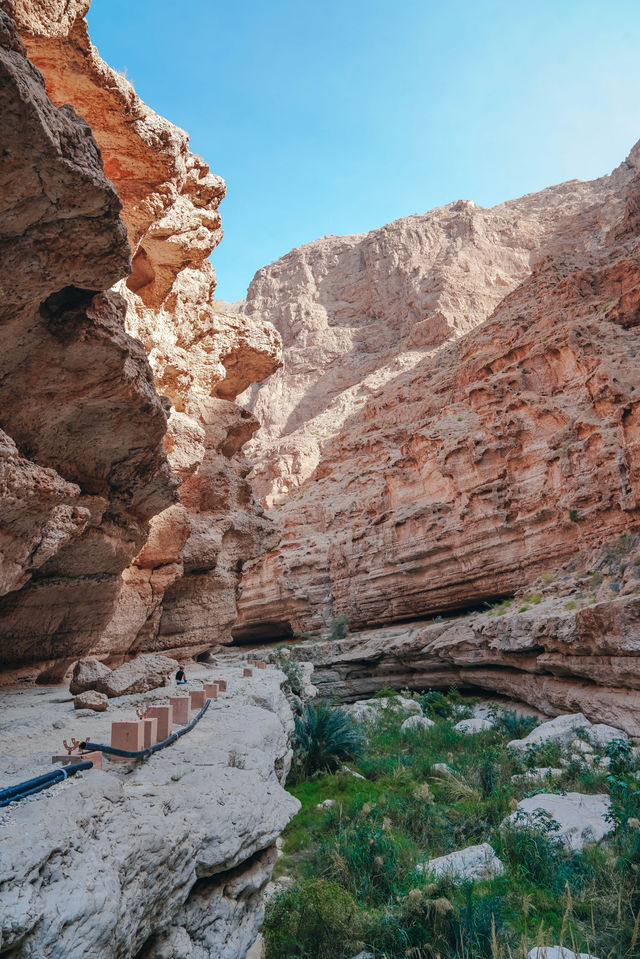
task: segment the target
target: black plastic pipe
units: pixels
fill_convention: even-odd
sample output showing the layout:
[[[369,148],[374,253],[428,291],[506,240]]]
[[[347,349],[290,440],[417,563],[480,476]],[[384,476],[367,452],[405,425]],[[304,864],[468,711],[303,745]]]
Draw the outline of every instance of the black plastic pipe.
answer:
[[[108,755],[113,755],[129,759],[145,759],[157,751],[166,747],[191,730],[200,720],[210,706],[211,700],[207,699],[204,705],[193,720],[189,724],[174,732],[166,739],[154,745],[138,751],[127,751],[102,744],[98,744],[88,741],[79,743],[80,747],[90,750],[98,750]]]
[[[90,761],[85,761],[55,770],[43,775],[12,786],[0,791],[0,807],[4,807],[10,803],[27,797],[66,779],[77,772],[92,768],[94,764]]]

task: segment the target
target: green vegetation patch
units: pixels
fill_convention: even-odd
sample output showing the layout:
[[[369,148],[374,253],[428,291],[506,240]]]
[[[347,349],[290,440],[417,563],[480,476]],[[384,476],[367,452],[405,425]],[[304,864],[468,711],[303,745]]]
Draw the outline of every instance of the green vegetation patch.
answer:
[[[640,783],[633,774],[638,770],[627,743],[616,741],[603,752],[607,765],[588,764],[573,748],[549,742],[521,753],[506,749],[509,740],[526,736],[537,721],[512,711],[495,710],[494,728],[469,736],[454,729],[455,723],[471,714],[474,701],[454,690],[413,695],[435,724],[431,728],[400,731],[406,712],[381,708],[379,720],[358,728],[344,711],[321,706],[299,719],[297,756],[288,788],[301,801],[302,809],[285,831],[283,853],[275,874],[290,876],[295,884],[269,902],[263,929],[269,959],[350,959],[364,949],[379,959],[522,959],[538,944],[558,944],[605,959],[636,959],[640,954]],[[580,855],[566,851],[551,821],[506,828],[500,826],[521,798],[545,791],[609,792],[615,829],[608,841],[586,847]],[[505,865],[505,874],[491,880],[457,885],[418,869],[419,863],[482,842],[489,842]],[[535,781],[525,774],[542,766],[560,769],[562,773]],[[344,770],[340,756],[348,757],[348,768],[365,779]],[[340,718],[333,723],[324,718],[324,709]],[[310,758],[319,729],[318,757]],[[335,803],[318,808],[328,798]]]

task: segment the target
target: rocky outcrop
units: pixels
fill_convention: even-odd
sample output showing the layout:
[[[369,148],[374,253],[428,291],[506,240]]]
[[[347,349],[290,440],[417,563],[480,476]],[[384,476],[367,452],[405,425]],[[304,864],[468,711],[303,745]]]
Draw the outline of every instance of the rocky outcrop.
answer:
[[[103,959],[157,959],[180,956],[204,959],[238,959],[245,956],[263,919],[263,893],[276,861],[276,839],[300,805],[282,786],[291,762],[289,743],[294,720],[281,687],[285,676],[275,669],[262,670],[259,678],[241,681],[241,668],[217,668],[228,681],[229,692],[211,706],[199,723],[184,737],[143,764],[111,763],[29,800],[0,810],[0,951],[21,959],[35,955],[64,959],[99,956]],[[3,703],[2,764],[12,782],[32,773],[34,756],[25,757],[25,737],[35,739],[44,756],[78,728],[72,705],[57,697],[50,706],[33,699],[39,692],[32,687]],[[158,693],[110,701],[109,713],[93,713],[86,719],[95,742],[108,741],[110,720],[135,718],[134,707],[158,701]]]
[[[165,405],[156,392],[146,353],[125,330],[125,300],[109,288],[129,271],[129,248],[118,196],[104,174],[100,152],[87,124],[70,106],[56,107],[48,98],[41,74],[27,59],[13,21],[0,10],[0,108],[3,118],[3,153],[0,162],[0,311],[3,327],[3,347],[0,365],[2,534],[1,539],[0,666],[52,662],[58,671],[88,650],[110,618],[120,587],[121,573],[146,540],[150,517],[172,504],[177,483],[168,466],[163,440],[167,422]]]
[[[238,640],[325,628],[333,616],[345,615],[356,629],[472,606],[513,593],[542,570],[557,566],[580,548],[614,537],[637,524],[640,465],[637,355],[640,314],[640,146],[612,175],[590,183],[573,182],[485,211],[464,202],[392,224],[364,237],[326,238],[294,252],[256,275],[244,309],[272,318],[284,336],[285,366],[266,386],[245,396],[248,407],[266,419],[266,427],[247,448],[254,465],[253,477],[282,532],[282,545],[245,571]]]
[[[68,691],[75,695],[91,690],[101,693],[110,698],[135,694],[158,688],[169,684],[168,677],[177,670],[179,663],[165,656],[156,654],[143,654],[113,670],[96,659],[88,658],[76,663]]]
[[[103,558],[102,582],[85,600],[99,614],[87,629],[88,609],[75,618],[83,640],[69,641],[65,659],[54,663],[55,674],[89,649],[98,657],[117,662],[138,651],[162,649],[195,655],[229,639],[242,564],[278,542],[271,523],[265,520],[245,479],[249,468],[238,452],[257,427],[257,421],[231,401],[250,384],[269,375],[280,364],[280,338],[271,326],[231,312],[214,304],[215,274],[208,258],[222,236],[218,209],[226,184],[189,150],[187,135],[145,106],[127,80],[105,65],[90,42],[84,17],[89,3],[60,0],[43,5],[24,0],[5,0],[4,5],[17,21],[29,57],[43,73],[49,100],[39,79],[41,113],[74,118],[74,132],[57,132],[58,161],[44,137],[29,133],[31,154],[19,158],[21,175],[7,165],[7,183],[33,221],[13,219],[11,235],[20,238],[3,261],[8,287],[15,288],[16,262],[42,277],[54,269],[57,284],[37,291],[37,305],[46,300],[43,325],[66,346],[66,365],[45,342],[31,343],[15,329],[22,356],[7,355],[7,363],[22,366],[12,381],[5,377],[7,402],[13,403],[19,423],[0,423],[37,465],[60,468],[65,481],[81,478],[80,489],[61,487],[46,494],[42,514],[29,521],[25,541],[8,546],[6,572],[13,589],[22,588],[34,562],[41,564],[52,543],[75,537],[103,521],[106,474],[117,446],[120,459],[112,479],[142,517],[138,528],[126,517],[126,549],[113,545],[124,534],[111,528],[110,562]],[[37,637],[41,628],[25,610],[24,589],[10,601],[18,605],[7,630],[26,629]],[[25,385],[52,408],[35,417],[30,432],[22,413]],[[93,151],[75,180],[54,171],[52,164],[70,168],[85,139]],[[33,599],[43,619],[43,608],[67,608],[73,597],[45,593]],[[28,192],[31,180],[58,212],[51,222]],[[70,283],[81,290],[113,290],[94,301],[92,293],[69,293],[47,300]],[[14,642],[15,663],[35,658],[19,636]],[[57,415],[49,398],[57,388],[72,396]],[[118,323],[121,331],[113,359],[102,341],[114,342]],[[73,384],[61,382],[58,366],[69,371]],[[44,646],[40,659],[56,657],[56,649]],[[175,503],[174,488],[181,482],[181,504]],[[18,518],[11,524],[10,537],[20,533]],[[76,503],[85,488],[94,498]],[[29,254],[29,243],[40,251],[40,260]],[[17,53],[35,77],[41,75]],[[103,404],[99,391],[109,382]],[[16,139],[27,134],[16,126]],[[82,417],[76,408],[83,397]]]
[[[314,663],[312,680],[320,696],[342,701],[359,700],[391,685],[397,689],[447,688],[452,685],[493,691],[541,709],[547,715],[578,713],[597,723],[606,723],[640,737],[640,595],[635,593],[600,602],[583,598],[585,603],[551,593],[532,606],[520,606],[438,622],[398,625],[382,630],[366,631],[337,642],[302,644],[291,648],[291,657]],[[583,717],[585,727],[599,732]]]

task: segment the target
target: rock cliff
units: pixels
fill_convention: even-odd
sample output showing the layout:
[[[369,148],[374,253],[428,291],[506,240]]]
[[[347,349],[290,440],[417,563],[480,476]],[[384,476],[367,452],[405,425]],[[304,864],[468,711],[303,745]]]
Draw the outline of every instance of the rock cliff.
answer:
[[[284,367],[264,387],[253,387],[242,399],[266,424],[247,448],[256,485],[282,532],[282,544],[244,572],[238,639],[324,629],[333,616],[344,615],[359,629],[470,607],[511,594],[546,568],[556,567],[580,548],[612,538],[637,524],[640,458],[638,350],[640,310],[640,146],[611,175],[589,183],[573,181],[485,211],[465,201],[394,223],[365,236],[327,237],[293,252],[255,275],[244,309],[273,321],[284,337]]]
[[[273,527],[253,498],[240,448],[258,426],[254,417],[231,401],[250,384],[269,375],[280,363],[280,337],[270,325],[215,308],[215,274],[208,258],[222,236],[218,208],[226,186],[188,147],[188,135],[146,107],[127,80],[105,65],[90,42],[84,17],[88,2],[58,0],[42,5],[23,0],[5,0],[3,7],[18,23],[21,39],[3,12],[8,82],[3,85],[3,114],[9,117],[12,154],[2,159],[1,173],[8,202],[2,213],[2,310],[6,346],[3,363],[3,481],[10,506],[2,571],[7,594],[0,607],[0,654],[4,665],[39,664],[46,676],[60,675],[70,662],[89,651],[114,662],[140,650],[163,649],[195,655],[229,639],[240,572],[245,561],[277,543]]]
[[[3,153],[0,162],[0,310],[3,327],[3,348],[0,360],[0,394],[2,441],[2,598],[0,602],[0,666],[52,660],[64,665],[88,650],[108,621],[120,588],[122,571],[147,539],[150,518],[174,502],[177,479],[171,474],[163,444],[168,408],[157,393],[144,349],[125,330],[126,301],[109,287],[129,271],[129,243],[119,215],[122,203],[103,172],[100,152],[87,124],[70,106],[56,107],[48,98],[41,73],[28,61],[12,20],[0,10],[0,107],[3,118]]]

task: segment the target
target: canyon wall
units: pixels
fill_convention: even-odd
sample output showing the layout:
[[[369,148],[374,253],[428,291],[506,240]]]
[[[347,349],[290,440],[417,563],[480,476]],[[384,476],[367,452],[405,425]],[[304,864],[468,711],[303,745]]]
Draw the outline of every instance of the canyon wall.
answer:
[[[225,182],[189,150],[187,134],[150,110],[137,96],[131,84],[103,62],[87,36],[87,0],[53,0],[45,5],[23,0],[3,0],[4,109],[11,152],[0,160],[3,180],[1,310],[5,331],[2,377],[3,481],[3,598],[0,602],[0,662],[5,668],[37,664],[44,678],[60,676],[71,662],[89,651],[113,662],[141,650],[159,649],[195,655],[229,639],[236,612],[236,596],[242,564],[277,542],[277,534],[253,498],[240,448],[258,427],[254,416],[232,403],[236,395],[280,365],[280,338],[271,324],[218,310],[214,302],[215,274],[208,258],[222,236],[218,207],[225,192]],[[6,13],[18,21],[19,38]]]
[[[234,632],[239,641],[326,628],[332,618],[344,614],[355,630],[471,607],[513,593],[543,570],[555,568],[579,549],[610,539],[639,523],[640,444],[638,350],[640,346],[640,146],[611,175],[588,183],[573,181],[485,211],[465,201],[396,222],[364,236],[326,237],[297,250],[256,274],[243,309],[273,321],[284,338],[284,367],[265,386],[252,388],[241,399],[265,424],[246,449],[254,465],[252,479],[282,532],[282,544],[245,570],[239,622]]]

